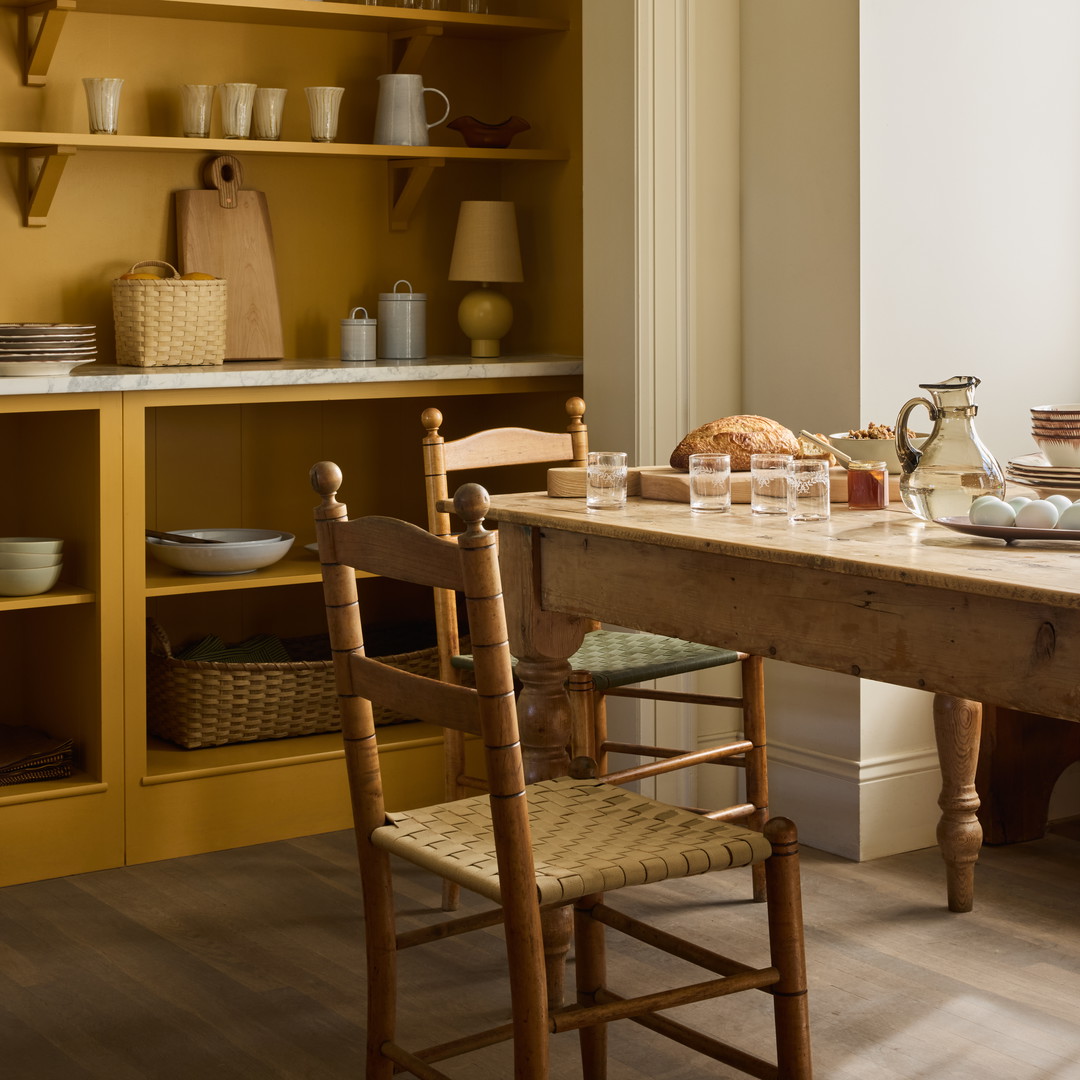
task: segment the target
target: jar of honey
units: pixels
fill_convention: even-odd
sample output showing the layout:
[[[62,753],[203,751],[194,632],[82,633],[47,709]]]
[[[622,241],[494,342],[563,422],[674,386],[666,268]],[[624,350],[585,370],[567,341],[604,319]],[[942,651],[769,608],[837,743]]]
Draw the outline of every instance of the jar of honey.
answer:
[[[855,460],[849,465],[847,474],[848,506],[851,509],[865,510],[886,508],[889,501],[889,478],[887,462],[881,461],[869,461]]]

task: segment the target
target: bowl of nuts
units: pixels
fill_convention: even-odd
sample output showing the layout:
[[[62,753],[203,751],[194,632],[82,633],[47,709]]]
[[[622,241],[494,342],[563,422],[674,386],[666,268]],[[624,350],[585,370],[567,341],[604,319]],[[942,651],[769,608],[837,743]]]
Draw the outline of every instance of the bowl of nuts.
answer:
[[[901,469],[896,447],[894,426],[881,424],[871,421],[864,427],[828,435],[828,441],[838,450],[855,460],[885,461],[890,473],[900,473]],[[913,446],[917,448],[929,437],[928,433],[917,433],[908,429],[908,436]]]

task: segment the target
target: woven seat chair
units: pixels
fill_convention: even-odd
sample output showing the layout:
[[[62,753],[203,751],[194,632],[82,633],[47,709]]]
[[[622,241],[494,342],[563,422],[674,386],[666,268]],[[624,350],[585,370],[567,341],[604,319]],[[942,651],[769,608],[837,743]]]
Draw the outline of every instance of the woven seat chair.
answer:
[[[400,1069],[424,1080],[449,1080],[435,1063],[512,1038],[515,1080],[545,1080],[549,1075],[549,1035],[578,1030],[584,1080],[605,1080],[608,1022],[630,1018],[699,1052],[758,1077],[810,1080],[811,1072],[797,845],[794,825],[779,817],[768,824],[766,834],[681,811],[595,779],[558,778],[525,786],[495,537],[482,523],[489,501],[484,489],[472,483],[458,490],[454,504],[466,527],[457,541],[447,542],[414,525],[388,518],[348,519],[346,507],[336,499],[342,476],[336,466],[325,461],[312,468],[312,483],[322,499],[315,516],[362,881],[367,962],[367,1080],[388,1080]],[[499,923],[504,925],[511,1009],[511,1022],[434,1046],[408,1049],[397,1041],[397,952]],[[764,862],[768,878],[769,964],[752,968],[608,907],[604,892]],[[355,569],[417,584],[464,592],[475,663],[475,689],[395,669],[365,656]],[[372,706],[374,702],[481,737],[491,793],[390,815],[384,806]],[[391,854],[458,883],[497,904],[492,910],[395,935]],[[745,990],[763,990],[772,1000],[777,1064],[675,1021],[666,1010]],[[604,958],[606,926],[706,969],[702,982],[626,997],[608,987]],[[572,905],[575,931],[577,1003],[555,1008],[548,1007],[541,914]],[[441,989],[459,1002],[469,986],[466,975]],[[410,1000],[426,1017],[439,1004],[413,994]],[[737,1029],[724,1032],[737,1043]]]
[[[573,738],[572,755],[595,759],[599,774],[610,782],[627,783],[684,768],[711,763],[744,768],[746,803],[698,812],[717,819],[741,820],[761,831],[769,815],[763,673],[762,658],[658,635],[592,630],[570,660],[572,671],[569,682]],[[588,451],[584,400],[574,396],[565,403],[569,423],[564,433],[518,428],[489,429],[447,442],[440,433],[444,415],[433,407],[422,412],[423,450],[429,531],[440,537],[452,536],[450,516],[439,507],[448,500],[448,473],[524,464],[565,463],[584,468]],[[695,751],[608,739],[606,695],[740,709],[742,716],[740,741]],[[741,664],[741,696],[684,693],[635,685],[668,676],[736,664]],[[437,589],[435,598],[436,624],[442,677],[453,682],[471,665],[471,657],[460,653],[455,596]],[[445,743],[446,795],[455,798],[484,788],[483,780],[466,772],[464,740],[460,734],[448,730]],[[651,760],[615,773],[608,772],[608,755],[614,752]],[[764,869],[756,866],[752,876],[754,900],[764,900]],[[456,903],[457,887],[449,881],[444,889],[444,906],[451,911]]]

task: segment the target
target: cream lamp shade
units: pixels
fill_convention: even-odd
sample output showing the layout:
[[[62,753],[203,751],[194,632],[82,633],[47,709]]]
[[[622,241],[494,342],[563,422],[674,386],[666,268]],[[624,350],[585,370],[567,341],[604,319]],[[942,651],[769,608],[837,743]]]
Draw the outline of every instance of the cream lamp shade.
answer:
[[[502,338],[512,326],[513,313],[510,301],[500,292],[488,286],[494,282],[519,282],[523,280],[514,204],[506,201],[462,201],[450,265],[449,280],[480,282],[482,287],[472,291],[463,298],[458,309],[459,325],[471,342],[471,356],[479,358],[500,356]]]

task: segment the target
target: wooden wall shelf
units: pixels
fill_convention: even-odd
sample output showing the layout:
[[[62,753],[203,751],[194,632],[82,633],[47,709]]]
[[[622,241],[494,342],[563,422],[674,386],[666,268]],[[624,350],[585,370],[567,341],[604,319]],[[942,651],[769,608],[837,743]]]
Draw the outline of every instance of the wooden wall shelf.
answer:
[[[479,149],[466,147],[412,146],[233,139],[197,139],[170,136],[112,135],[16,131],[0,131],[0,147],[21,150],[25,154],[23,202],[25,226],[44,227],[66,163],[80,150],[95,152],[135,151],[142,152],[231,153],[364,159],[387,162],[391,173],[390,227],[394,232],[406,228],[416,204],[434,170],[449,161],[485,162],[490,163],[562,161],[570,159],[568,150],[524,149]]]

